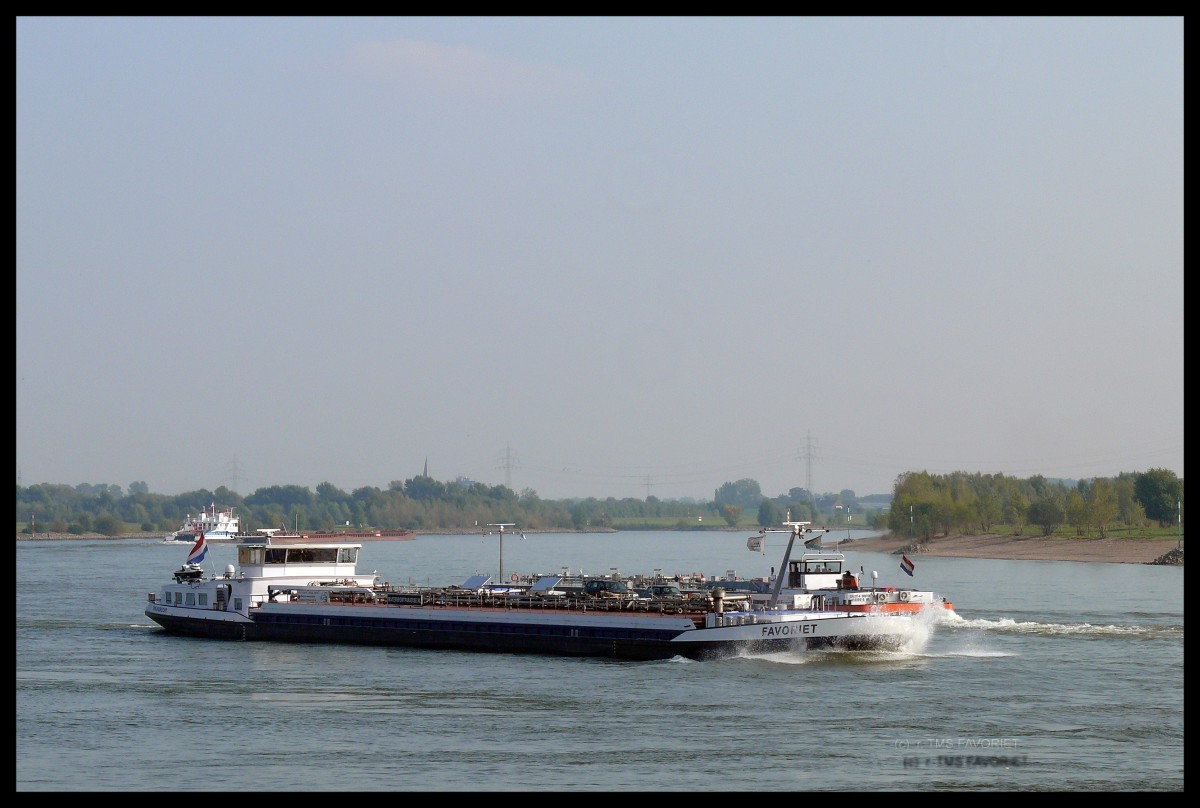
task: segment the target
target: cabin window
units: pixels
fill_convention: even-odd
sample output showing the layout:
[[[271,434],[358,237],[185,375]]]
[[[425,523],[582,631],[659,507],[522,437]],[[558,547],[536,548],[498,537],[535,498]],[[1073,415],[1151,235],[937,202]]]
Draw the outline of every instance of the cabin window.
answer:
[[[314,551],[309,548],[290,548],[287,552],[287,561],[290,563],[312,563],[314,560]]]
[[[355,564],[356,562],[358,548],[339,548],[337,559],[338,563],[344,563]]]
[[[189,592],[186,595],[186,601],[185,605],[190,606],[195,606],[196,602],[195,593]]]
[[[208,593],[198,593],[198,605],[202,607],[208,606]]]
[[[242,565],[261,565],[263,562],[264,548],[260,547],[238,547],[238,562]]]
[[[234,606],[233,607],[235,611],[243,611],[243,599],[240,597],[235,597],[233,601]]]
[[[295,549],[289,552],[288,557],[289,562],[318,563],[334,564],[338,558],[338,548],[305,548],[300,550]]]
[[[287,556],[287,552],[286,548],[265,548],[265,564],[281,564],[285,563]]]
[[[174,594],[174,605],[179,606],[177,605],[182,605],[182,592],[176,591]]]

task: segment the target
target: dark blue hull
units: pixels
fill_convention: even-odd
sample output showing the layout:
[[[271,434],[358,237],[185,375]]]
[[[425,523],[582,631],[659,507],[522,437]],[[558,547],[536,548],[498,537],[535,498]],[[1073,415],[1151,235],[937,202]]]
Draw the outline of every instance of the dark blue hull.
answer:
[[[230,618],[221,612],[197,610],[186,616],[148,611],[149,616],[171,633],[230,640],[389,646],[484,652],[604,657],[633,660],[660,660],[680,656],[701,660],[715,659],[746,653],[792,652],[812,648],[847,650],[876,650],[887,645],[885,639],[874,636],[795,636],[747,639],[716,639],[718,631],[690,627],[664,621],[660,628],[642,623],[625,625],[594,619],[553,618],[497,620],[493,611],[487,620],[469,612],[392,609],[369,609],[302,607],[292,609],[256,610],[249,621]]]
[[[744,642],[672,642],[681,632],[677,628],[649,629],[589,625],[585,622],[552,624],[503,623],[448,619],[406,619],[392,614],[387,616],[335,615],[321,613],[255,614],[251,622],[149,614],[151,618],[169,632],[182,635],[228,640],[391,646],[484,652],[603,657],[633,660],[661,660],[681,656],[697,659],[714,659],[737,654],[746,648]],[[795,640],[755,644],[755,649],[763,651],[796,649]]]
[[[548,654],[574,656],[601,656],[640,660],[668,659],[681,653],[679,645],[670,643],[679,630],[622,629],[565,623],[555,625],[512,623],[483,623],[464,620],[400,619],[393,615],[382,617],[255,614],[253,639],[293,642],[309,642],[396,646],[491,652]]]

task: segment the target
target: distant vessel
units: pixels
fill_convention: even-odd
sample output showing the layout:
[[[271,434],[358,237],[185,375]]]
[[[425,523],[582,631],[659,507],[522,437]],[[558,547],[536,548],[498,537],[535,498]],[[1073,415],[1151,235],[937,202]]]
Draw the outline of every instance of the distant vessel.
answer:
[[[767,593],[730,593],[721,587],[685,599],[643,597],[622,584],[570,593],[555,587],[562,579],[550,576],[523,587],[514,573],[511,583],[492,583],[491,576],[476,575],[457,585],[440,587],[394,586],[356,568],[361,544],[343,540],[321,541],[299,535],[242,537],[237,548],[238,568],[230,563],[221,575],[206,576],[200,565],[205,549],[201,538],[171,582],[148,594],[145,615],[171,633],[221,639],[332,643],[605,657],[641,660],[681,657],[708,659],[744,652],[786,651],[820,647],[854,650],[901,649],[931,627],[952,605],[934,593],[903,590],[904,611],[875,604],[875,590],[846,589],[844,599],[833,578],[843,572],[839,554],[789,561],[797,537],[812,545],[824,531],[803,522],[785,522],[790,534],[781,569]]]
[[[336,542],[352,539],[359,539],[375,541],[388,541],[411,540],[417,536],[416,531],[404,529],[353,531],[320,531],[308,533],[292,532],[281,528],[277,529],[258,529],[252,534],[241,534],[236,537],[241,542],[260,540],[274,545],[310,542]]]
[[[182,527],[165,537],[164,541],[168,543],[195,543],[203,533],[207,541],[214,542],[231,541],[239,534],[240,520],[234,513],[233,508],[217,511],[214,504],[207,509],[202,508],[198,516],[188,515]]]

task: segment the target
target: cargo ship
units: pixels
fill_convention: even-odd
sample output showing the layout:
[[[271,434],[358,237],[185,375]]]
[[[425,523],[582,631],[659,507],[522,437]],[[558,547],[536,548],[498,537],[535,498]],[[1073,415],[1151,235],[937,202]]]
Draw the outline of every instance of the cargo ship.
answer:
[[[954,611],[949,600],[929,591],[851,587],[843,554],[815,550],[790,558],[798,540],[812,549],[825,531],[806,522],[784,522],[789,536],[779,574],[768,582],[767,591],[734,592],[719,586],[686,597],[655,598],[615,586],[556,589],[561,578],[549,575],[527,583],[497,581],[483,574],[449,586],[398,586],[356,570],[363,544],[342,538],[326,541],[308,537],[243,537],[237,545],[237,563],[207,576],[202,565],[207,549],[201,537],[170,581],[148,595],[144,614],[171,634],[228,640],[352,644],[653,660],[680,657],[702,660],[741,654],[826,648],[853,650],[901,650],[925,639],[939,618]]]
[[[318,543],[339,542],[355,539],[371,541],[401,541],[415,539],[417,534],[414,530],[403,529],[339,531],[293,532],[278,527],[278,529],[256,529],[253,534],[240,535],[235,538],[241,543],[251,543],[258,541],[267,541],[276,545],[285,543],[292,544],[310,542]]]
[[[234,513],[234,508],[229,508],[218,511],[214,504],[208,508],[202,507],[199,514],[195,516],[188,514],[181,528],[164,537],[164,543],[173,543],[192,544],[203,534],[211,542],[232,541],[239,534],[240,520]]]

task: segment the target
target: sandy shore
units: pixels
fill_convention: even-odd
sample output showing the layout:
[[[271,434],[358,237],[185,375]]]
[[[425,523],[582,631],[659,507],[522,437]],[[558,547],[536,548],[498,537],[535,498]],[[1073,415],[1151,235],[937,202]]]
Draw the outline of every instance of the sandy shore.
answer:
[[[1019,537],[988,534],[984,535],[936,537],[919,548],[910,550],[908,537],[887,536],[855,540],[842,547],[857,551],[891,553],[903,552],[931,556],[1005,559],[1012,560],[1044,560],[1151,564],[1170,554],[1172,559],[1178,556],[1178,561],[1163,562],[1182,564],[1182,553],[1172,553],[1177,547],[1177,538],[1142,539],[1138,538],[1095,538]]]

